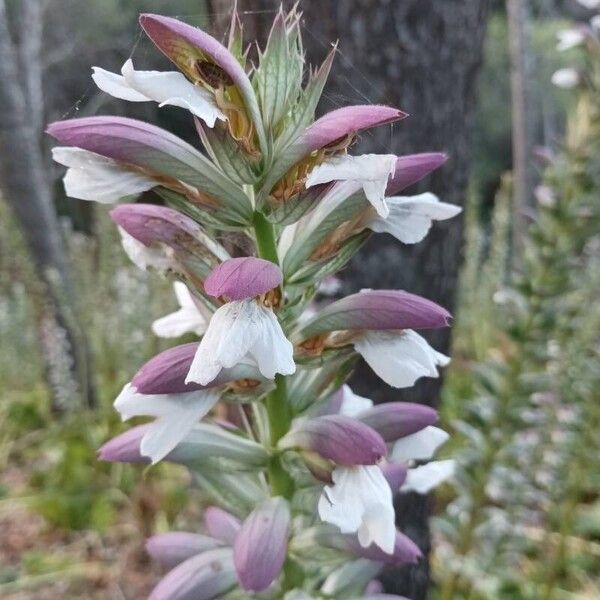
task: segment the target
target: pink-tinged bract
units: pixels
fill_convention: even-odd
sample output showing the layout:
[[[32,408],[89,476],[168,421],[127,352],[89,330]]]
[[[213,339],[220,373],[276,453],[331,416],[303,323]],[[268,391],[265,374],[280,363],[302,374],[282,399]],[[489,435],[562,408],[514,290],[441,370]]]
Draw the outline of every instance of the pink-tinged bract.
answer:
[[[247,517],[235,541],[234,550],[234,562],[239,582],[246,591],[255,592],[260,592],[267,589],[278,577],[281,572],[285,560],[291,520],[290,510],[287,503],[283,498],[275,497],[267,500],[260,505]]]
[[[150,594],[149,600],[214,600],[234,587],[236,583],[235,571],[233,565],[233,554],[231,548],[217,548],[194,556],[183,562],[167,573]]]
[[[393,402],[378,405],[364,411],[357,418],[364,423],[379,433],[386,442],[392,442],[398,439],[415,433],[437,422],[438,414],[435,409],[421,404],[406,402]]]
[[[448,326],[451,315],[446,309],[427,299],[401,290],[366,290],[333,302],[314,316],[302,329],[302,333],[305,338],[329,331],[352,330],[390,330],[413,329],[434,329]]]
[[[241,527],[241,523],[239,519],[230,513],[216,506],[209,506],[204,513],[204,521],[206,529],[211,536],[229,545],[233,545],[237,535]]]
[[[145,547],[148,554],[165,568],[171,569],[179,564],[192,557],[203,552],[223,546],[220,541],[208,536],[200,534],[187,532],[167,532],[169,533],[158,534],[151,537],[147,540]]]
[[[258,296],[267,292],[280,285],[283,279],[282,273],[278,266],[271,262],[260,258],[250,257],[240,257],[227,260],[215,267],[205,281],[204,287],[207,294],[216,297],[224,296],[231,300],[241,300]]]
[[[380,466],[382,472],[394,494],[398,492],[400,488],[405,481],[408,473],[408,469],[406,465],[398,463],[387,463]]]
[[[139,463],[150,463],[150,458],[142,455],[140,451],[140,444],[143,437],[147,432],[152,424],[144,424],[132,428],[106,442],[98,451],[98,459],[106,462]]]
[[[443,153],[422,153],[411,155],[401,156],[397,158],[395,171],[393,176],[389,180],[386,191],[387,196],[395,195],[406,188],[416,183],[441,166],[447,161],[447,155]]]
[[[414,564],[422,557],[422,553],[418,546],[408,537],[400,531],[397,531],[395,541],[393,554],[387,554],[377,546],[373,544],[367,548],[362,547],[354,536],[346,536],[348,540],[348,545],[351,553],[358,557],[380,562],[391,565]]]
[[[298,448],[319,454],[323,458],[330,460],[339,465],[374,465],[387,454],[386,444],[378,433],[363,423],[352,418],[340,415],[327,415],[312,419],[308,419],[300,423],[280,441],[280,448]]]

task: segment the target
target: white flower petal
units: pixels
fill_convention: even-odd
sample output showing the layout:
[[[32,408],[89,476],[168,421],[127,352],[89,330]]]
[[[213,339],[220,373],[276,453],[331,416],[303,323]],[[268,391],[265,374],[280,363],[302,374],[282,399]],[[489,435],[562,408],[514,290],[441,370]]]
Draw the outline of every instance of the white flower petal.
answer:
[[[296,368],[293,358],[294,349],[291,343],[285,336],[276,316],[271,309],[261,307],[262,323],[261,332],[250,352],[251,356],[256,360],[260,371],[267,379],[273,379],[277,373],[284,375],[290,375],[294,373]]]
[[[113,97],[133,102],[143,102],[150,101],[150,98],[132,88],[122,75],[116,74],[99,67],[92,67],[93,72],[92,77],[98,88]]]
[[[391,454],[391,459],[395,462],[406,462],[410,460],[429,460],[440,446],[446,442],[449,438],[448,433],[439,428],[432,426],[428,426],[423,429],[415,433],[399,439],[394,443]]]
[[[131,88],[142,94],[151,100],[158,102],[160,106],[167,105],[177,106],[188,110],[193,114],[204,121],[209,127],[213,127],[217,119],[226,120],[225,116],[219,109],[210,92],[188,81],[182,73],[173,71],[168,72],[150,71],[136,71],[130,59],[122,67],[123,78]]]
[[[138,71],[134,69],[132,61],[128,59],[121,68],[122,76],[94,66],[92,77],[98,87],[103,91],[115,97],[133,102],[154,101],[162,105],[171,105],[184,108],[202,120],[210,127],[214,126],[216,119],[226,120],[225,115],[220,111],[211,93],[189,82],[180,72]]]
[[[403,492],[415,492],[421,494],[427,494],[434,488],[452,477],[455,471],[455,461],[451,459],[448,460],[436,461],[409,470],[405,482],[399,491]]]
[[[146,270],[150,267],[154,268],[161,272],[165,272],[172,267],[172,262],[163,250],[154,248],[149,248],[132,236],[122,228],[118,226],[118,230],[121,236],[121,242],[125,252],[132,262],[142,270]]]
[[[378,214],[385,218],[390,213],[384,197],[389,177],[394,175],[397,157],[393,155],[364,154],[357,156],[344,155],[331,158],[313,169],[307,178],[306,183],[306,188],[322,183],[327,183],[333,181],[346,181],[353,182],[362,187],[368,200],[375,208]]]
[[[152,325],[153,332],[159,337],[167,338],[178,337],[189,332],[201,335],[206,331],[206,320],[204,316],[200,311],[192,295],[185,284],[177,280],[173,285],[174,291],[181,308],[177,311],[169,314],[154,321]]]
[[[447,364],[449,358],[433,349],[424,338],[412,330],[401,331],[368,331],[354,342],[354,347],[363,357],[376,374],[388,384],[398,388],[411,387],[419,377],[427,376],[435,378],[439,376],[437,366]]]
[[[318,511],[321,519],[337,526],[342,533],[358,533],[359,543],[366,548],[373,543],[389,554],[393,552],[396,533],[392,494],[390,487],[378,466],[374,465],[365,466],[361,465],[350,467],[337,466],[332,473],[333,485],[325,487],[318,503]]]
[[[176,338],[190,332],[200,336],[206,331],[206,322],[194,306],[192,309],[184,308],[160,318],[156,320],[152,323],[152,329],[156,336],[164,338]]]
[[[80,148],[70,147],[56,147],[52,149],[53,159],[60,164],[69,167],[63,179],[66,194],[70,197],[79,199],[104,203],[113,203],[124,197],[137,195],[156,186],[157,182],[150,178],[125,167],[113,160]]]
[[[573,88],[578,84],[580,79],[579,74],[576,69],[570,68],[563,68],[554,72],[551,79],[552,83],[556,86],[565,89],[569,89]]]
[[[600,8],[600,0],[577,0],[578,3],[586,8],[590,10],[594,10],[595,9]]]
[[[367,398],[360,396],[354,392],[347,384],[342,387],[343,396],[339,414],[350,417],[354,417],[373,407],[373,401]]]
[[[185,382],[194,381],[205,385],[214,379],[222,369],[235,366],[247,355],[256,361],[261,372],[266,378],[273,378],[275,373],[290,374],[296,370],[293,360],[293,347],[286,338],[273,311],[260,305],[253,298],[228,303],[219,308],[212,317],[192,363]]]
[[[579,29],[570,29],[566,30],[560,31],[557,34],[558,42],[555,48],[559,51],[565,51],[578,46],[584,42],[585,36],[583,32]]]
[[[368,226],[374,232],[390,234],[403,243],[412,244],[419,242],[426,236],[434,220],[445,220],[453,217],[460,213],[462,208],[456,205],[442,202],[432,193],[426,193],[415,196],[409,197],[398,196],[385,198],[390,211],[388,217],[384,219],[378,215],[374,217]]]

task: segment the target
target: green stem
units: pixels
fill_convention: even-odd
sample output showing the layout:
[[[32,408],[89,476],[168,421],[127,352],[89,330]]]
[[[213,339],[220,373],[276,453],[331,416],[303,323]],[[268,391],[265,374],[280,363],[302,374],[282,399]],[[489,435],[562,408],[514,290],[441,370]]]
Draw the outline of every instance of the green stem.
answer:
[[[285,376],[275,375],[275,389],[266,397],[265,404],[268,415],[271,442],[271,446],[276,446],[277,442],[287,433],[291,425],[292,413],[287,396],[287,388]],[[258,252],[259,256],[278,265],[278,259],[275,235],[273,225],[259,212],[255,212],[253,221]],[[279,455],[273,455],[270,460],[268,468],[269,481],[273,496],[280,496],[291,498],[294,491],[294,482],[282,464]]]
[[[279,264],[274,230],[272,224],[267,220],[263,214],[255,211],[253,221],[258,252],[259,256],[276,264]]]

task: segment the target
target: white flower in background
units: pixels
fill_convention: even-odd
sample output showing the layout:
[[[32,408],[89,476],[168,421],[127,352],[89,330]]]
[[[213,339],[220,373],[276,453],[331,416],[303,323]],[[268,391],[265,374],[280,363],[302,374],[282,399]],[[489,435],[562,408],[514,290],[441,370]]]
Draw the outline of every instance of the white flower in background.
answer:
[[[585,35],[581,29],[572,28],[574,29],[563,30],[557,33],[558,42],[556,48],[559,51],[565,51],[581,45],[585,39]]]
[[[584,7],[590,10],[594,10],[600,8],[600,0],[577,0],[578,3]]]
[[[600,14],[598,14],[591,18],[590,23],[590,25],[593,31],[597,33],[600,32]]]
[[[379,215],[384,218],[388,216],[389,210],[385,197],[385,193],[389,179],[395,172],[397,157],[393,155],[366,154],[357,156],[346,155],[333,157],[314,168],[309,175],[306,181],[306,188],[319,184],[335,181],[347,181],[355,184],[355,191],[363,189],[367,199],[374,207]]]
[[[419,377],[427,376],[435,378],[439,376],[437,367],[448,365],[450,358],[432,348],[425,339],[414,331],[409,329],[400,331],[367,331],[358,339],[354,343],[354,347],[362,356],[376,374],[388,384],[398,388],[411,387]]]
[[[421,466],[416,467],[408,470],[407,477],[401,488],[401,492],[415,492],[421,494],[426,494],[439,485],[452,477],[455,471],[455,461],[451,459],[446,460],[433,461]]]
[[[578,85],[580,81],[580,77],[578,71],[573,68],[563,68],[554,72],[551,79],[552,83],[557,87],[565,89],[569,89],[573,88]]]
[[[134,386],[127,384],[114,402],[114,407],[120,414],[123,421],[140,416],[152,416],[157,418],[141,440],[140,451],[142,455],[151,458],[153,464],[157,463],[173,450],[186,436],[198,421],[207,414],[219,399],[221,392],[220,388],[215,388],[175,394],[139,394]]]
[[[153,332],[159,337],[167,338],[178,337],[189,332],[194,333],[199,336],[205,332],[207,320],[201,311],[201,305],[195,301],[187,286],[181,282],[177,281],[173,285],[174,290],[180,309],[154,321],[152,325]]]
[[[168,255],[167,249],[152,248],[145,245],[119,226],[118,230],[121,236],[121,241],[123,249],[132,262],[140,269],[145,270],[151,267],[161,272],[166,272],[173,266],[173,262]]]
[[[157,182],[151,178],[128,168],[111,159],[83,149],[74,147],[54,147],[52,151],[53,160],[69,168],[63,179],[65,192],[69,197],[102,203],[114,203],[124,197],[137,195],[156,186]]]
[[[389,208],[389,214],[384,217],[378,215],[368,224],[368,228],[375,232],[390,234],[403,243],[412,244],[419,242],[426,236],[434,221],[450,219],[461,212],[462,208],[456,205],[442,202],[433,193],[424,193],[419,195],[407,197],[402,196],[390,197],[384,199]]]
[[[396,534],[392,492],[390,486],[377,465],[359,465],[357,466],[337,466],[332,473],[333,485],[325,487],[318,503],[318,511],[321,519],[338,527],[342,533],[357,533],[359,542],[365,548],[374,543],[389,555],[393,553]]]
[[[187,80],[181,72],[136,71],[130,58],[124,64],[121,70],[122,76],[97,67],[93,67],[93,80],[100,89],[114,97],[133,102],[156,101],[160,106],[171,105],[186,109],[206,123],[208,127],[213,127],[217,119],[226,120],[225,116],[218,108],[211,93]]]

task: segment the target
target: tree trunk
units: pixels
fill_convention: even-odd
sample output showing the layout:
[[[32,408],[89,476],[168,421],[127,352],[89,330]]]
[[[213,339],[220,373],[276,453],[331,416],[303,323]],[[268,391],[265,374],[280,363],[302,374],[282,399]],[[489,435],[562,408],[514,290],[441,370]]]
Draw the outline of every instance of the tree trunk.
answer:
[[[517,261],[520,259],[527,230],[528,213],[533,199],[533,174],[531,166],[532,160],[533,139],[531,111],[530,74],[530,56],[528,40],[528,14],[526,0],[506,0],[508,23],[509,52],[511,63],[512,144],[513,184],[513,235]]]
[[[22,0],[22,17],[29,19],[30,29],[24,25],[18,47],[12,43],[4,1],[0,0],[0,126],[0,183],[4,197],[13,210],[35,265],[38,281],[32,289],[36,311],[40,345],[55,410],[62,410],[79,402],[94,405],[94,395],[87,342],[77,319],[75,296],[69,276],[59,224],[52,203],[47,166],[41,148],[43,109],[41,91],[41,74],[36,75],[39,65],[41,43],[30,36],[41,35],[39,4],[36,0]]]
[[[300,7],[304,15],[303,37],[309,63],[317,64],[337,38],[340,50],[321,107],[328,109],[354,103],[382,103],[399,107],[410,114],[409,118],[390,127],[383,127],[364,135],[353,152],[391,152],[405,154],[427,151],[447,151],[449,159],[445,166],[421,185],[407,193],[431,190],[444,201],[463,205],[469,174],[471,129],[476,107],[477,77],[482,57],[482,48],[489,5],[489,0],[343,0],[301,0]],[[389,236],[373,236],[343,275],[345,293],[366,287],[405,289],[436,301],[453,311],[462,242],[462,224],[459,218],[448,222],[436,223],[426,240],[416,245],[402,245]],[[385,385],[363,364],[357,371],[352,383],[358,392],[379,401],[403,400],[438,405],[442,380],[422,379],[410,390],[394,390]],[[429,548],[427,499],[413,494],[401,498],[398,512],[400,526],[427,552]],[[429,577],[427,560],[391,573],[386,579],[388,590],[419,600],[426,597]],[[251,14],[278,6],[280,1],[242,0],[239,4],[240,11],[250,11],[243,18],[247,39],[264,40],[273,14]],[[450,340],[449,330],[428,336],[437,349],[448,353]],[[221,14],[233,5],[232,0],[213,0],[210,8]]]

